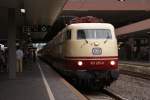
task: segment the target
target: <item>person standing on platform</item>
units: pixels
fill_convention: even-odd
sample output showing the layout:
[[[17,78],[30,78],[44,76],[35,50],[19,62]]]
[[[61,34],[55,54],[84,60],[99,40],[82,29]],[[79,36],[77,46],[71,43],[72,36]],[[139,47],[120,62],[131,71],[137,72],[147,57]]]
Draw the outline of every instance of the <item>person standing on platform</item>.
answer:
[[[23,68],[22,67],[23,56],[23,52],[18,45],[16,52],[16,56],[17,64],[17,72],[22,72]]]
[[[36,62],[36,50],[33,50],[33,62]]]

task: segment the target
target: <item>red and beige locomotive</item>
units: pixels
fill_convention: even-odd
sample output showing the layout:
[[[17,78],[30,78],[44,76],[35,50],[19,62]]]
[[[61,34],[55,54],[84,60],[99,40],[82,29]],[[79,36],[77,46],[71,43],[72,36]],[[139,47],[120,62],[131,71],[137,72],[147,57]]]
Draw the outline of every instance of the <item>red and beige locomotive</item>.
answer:
[[[111,24],[105,23],[76,23],[67,26],[54,37],[47,45],[42,51],[42,55],[53,64],[54,67],[62,72],[68,77],[77,81],[78,84],[92,86],[96,86],[100,87],[109,86],[113,81],[117,79],[119,75],[118,70],[118,54],[117,41],[115,35],[114,28]]]

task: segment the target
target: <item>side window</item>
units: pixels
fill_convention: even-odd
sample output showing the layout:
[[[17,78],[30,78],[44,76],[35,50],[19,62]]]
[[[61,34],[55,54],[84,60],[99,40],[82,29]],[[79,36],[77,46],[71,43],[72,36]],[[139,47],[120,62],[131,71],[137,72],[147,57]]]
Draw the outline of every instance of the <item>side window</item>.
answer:
[[[65,36],[65,40],[70,40],[71,38],[71,30],[67,30]]]
[[[77,39],[86,39],[85,33],[84,30],[78,30],[77,34],[78,32],[77,36]]]

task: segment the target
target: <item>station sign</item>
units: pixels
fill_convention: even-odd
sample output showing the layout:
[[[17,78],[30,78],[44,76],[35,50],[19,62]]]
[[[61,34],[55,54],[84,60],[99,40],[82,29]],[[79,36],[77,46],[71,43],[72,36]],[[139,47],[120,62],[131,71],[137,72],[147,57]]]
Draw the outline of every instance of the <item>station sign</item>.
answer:
[[[46,25],[42,25],[40,28],[42,29],[39,29],[43,32],[47,32],[48,27]]]
[[[25,25],[27,26],[23,26],[23,31],[24,33],[35,32],[48,32],[48,28],[51,26],[47,25]]]

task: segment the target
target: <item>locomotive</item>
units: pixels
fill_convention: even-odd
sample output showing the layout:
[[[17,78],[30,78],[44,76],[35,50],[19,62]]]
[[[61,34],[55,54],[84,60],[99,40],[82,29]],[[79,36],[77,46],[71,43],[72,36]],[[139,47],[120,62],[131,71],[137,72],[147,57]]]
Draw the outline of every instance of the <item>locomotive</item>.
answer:
[[[50,41],[48,43],[39,53],[48,61],[52,63],[53,67],[60,71],[64,75],[70,79],[74,80],[77,84],[82,86],[104,88],[102,87],[108,86],[114,81],[118,79],[119,74],[118,69],[118,53],[117,42],[115,34],[113,25],[112,25],[108,23],[74,23],[76,24],[71,24],[67,26],[61,31]]]

